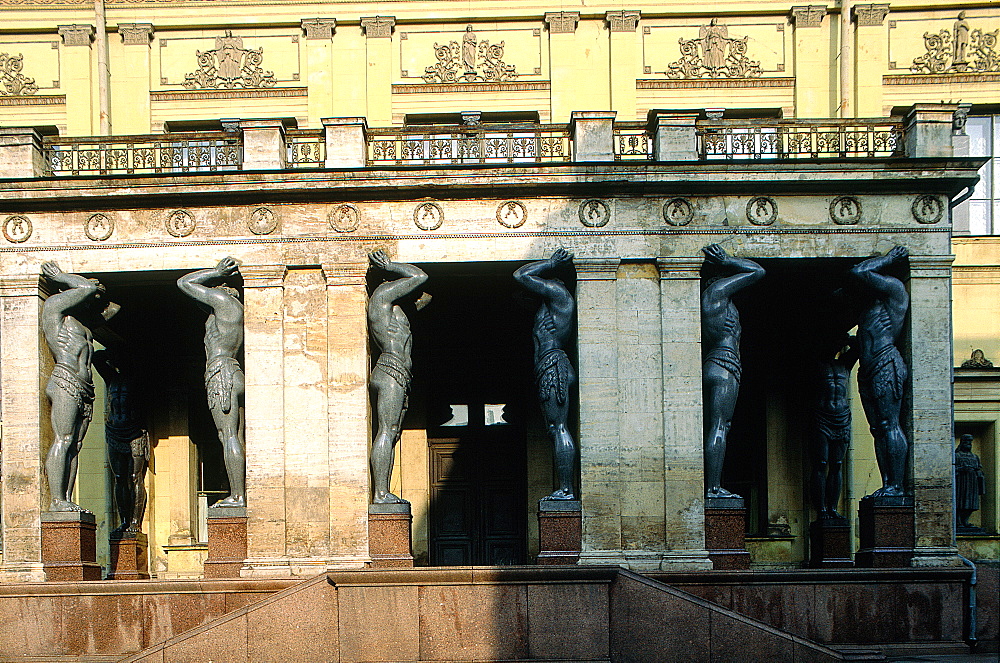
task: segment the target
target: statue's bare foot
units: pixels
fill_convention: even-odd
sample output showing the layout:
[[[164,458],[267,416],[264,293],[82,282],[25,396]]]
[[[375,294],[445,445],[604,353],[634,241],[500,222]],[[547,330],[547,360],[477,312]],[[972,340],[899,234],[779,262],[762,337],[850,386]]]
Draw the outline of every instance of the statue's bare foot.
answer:
[[[828,520],[843,520],[843,518],[837,511],[833,509],[828,509],[830,510],[825,510],[820,513],[820,518]]]
[[[380,495],[376,495],[373,501],[374,504],[409,504],[408,501],[395,495],[390,492],[385,493]]]
[[[75,512],[92,513],[75,503],[70,501],[54,499],[51,504],[50,511],[55,512]]]
[[[873,497],[892,496],[902,496],[905,494],[901,487],[897,485],[887,485],[875,491],[872,495]]]
[[[742,497],[725,489],[721,487],[715,487],[717,488],[712,488],[707,491],[706,496],[708,498],[719,498],[723,497],[740,498]]]
[[[568,501],[575,500],[576,498],[573,492],[565,489],[557,489],[551,494],[541,499],[544,501]]]
[[[212,505],[210,508],[239,507],[245,507],[246,503],[244,498],[230,495],[230,496],[219,501]]]

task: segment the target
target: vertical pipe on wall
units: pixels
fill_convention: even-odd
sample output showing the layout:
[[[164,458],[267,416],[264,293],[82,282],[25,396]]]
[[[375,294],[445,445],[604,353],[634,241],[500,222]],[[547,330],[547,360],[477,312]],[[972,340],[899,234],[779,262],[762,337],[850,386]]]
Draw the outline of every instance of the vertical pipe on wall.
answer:
[[[850,105],[851,89],[852,82],[851,71],[853,60],[853,33],[851,17],[851,6],[849,0],[841,0],[840,23],[839,85],[840,93],[840,117],[845,118],[854,116]]]
[[[105,7],[104,0],[94,0],[96,30],[95,39],[97,52],[99,115],[100,135],[105,136],[111,134],[109,86],[108,46],[107,37]]]

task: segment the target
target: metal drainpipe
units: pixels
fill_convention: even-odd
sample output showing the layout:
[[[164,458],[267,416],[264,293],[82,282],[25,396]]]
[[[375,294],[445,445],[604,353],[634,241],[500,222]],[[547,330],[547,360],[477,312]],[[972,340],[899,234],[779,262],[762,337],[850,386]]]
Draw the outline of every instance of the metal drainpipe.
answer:
[[[963,556],[959,555],[960,559],[973,570],[969,582],[969,598],[967,608],[967,617],[968,632],[965,640],[970,649],[974,651],[978,641],[976,636],[977,628],[977,601],[976,597],[977,569],[974,563]]]
[[[851,17],[851,6],[849,0],[841,0],[840,21],[841,40],[839,81],[840,93],[840,118],[846,118],[854,116],[850,103],[851,93],[851,70],[853,62],[853,33]]]
[[[100,135],[106,136],[111,134],[109,87],[108,51],[105,6],[104,0],[94,0],[96,29],[95,42],[97,54],[98,84]]]

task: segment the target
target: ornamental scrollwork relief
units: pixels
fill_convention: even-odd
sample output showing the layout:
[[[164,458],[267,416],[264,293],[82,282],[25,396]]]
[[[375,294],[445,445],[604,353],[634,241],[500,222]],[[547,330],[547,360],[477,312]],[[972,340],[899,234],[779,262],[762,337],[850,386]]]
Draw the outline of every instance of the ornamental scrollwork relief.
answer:
[[[467,25],[461,44],[454,40],[444,45],[435,42],[433,48],[437,62],[432,66],[426,67],[422,79],[428,83],[438,83],[503,82],[517,78],[516,66],[503,62],[505,41],[490,45],[489,40],[479,40],[471,25]]]
[[[936,33],[924,33],[923,37],[926,53],[914,59],[910,70],[915,73],[931,74],[1000,72],[1000,56],[995,49],[1000,29],[988,33],[978,28],[971,30],[964,11],[959,14],[951,30],[943,29]]]
[[[244,49],[242,38],[234,35],[228,29],[224,36],[215,38],[215,48],[204,52],[197,50],[198,69],[194,72],[186,74],[183,84],[184,89],[235,89],[266,88],[275,86],[276,80],[273,72],[263,70],[260,66],[263,60],[263,48],[251,49]]]
[[[34,79],[25,77],[22,72],[23,66],[23,54],[13,55],[6,53],[0,53],[0,91],[0,96],[7,96],[28,95],[36,93],[39,89]]]
[[[700,27],[699,37],[694,39],[679,39],[681,59],[668,65],[667,76],[673,79],[726,78],[753,78],[760,77],[762,73],[759,61],[750,60],[747,56],[748,35],[741,39],[729,37],[727,26],[718,24],[718,19],[712,18],[709,25]]]

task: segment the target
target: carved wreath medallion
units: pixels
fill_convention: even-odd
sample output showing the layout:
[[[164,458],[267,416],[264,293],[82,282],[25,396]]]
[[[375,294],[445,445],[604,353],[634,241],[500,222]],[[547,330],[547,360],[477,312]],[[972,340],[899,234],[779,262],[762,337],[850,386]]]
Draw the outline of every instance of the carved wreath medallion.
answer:
[[[114,221],[103,213],[98,213],[90,216],[84,225],[84,231],[87,237],[94,241],[105,241],[111,236],[114,230]]]
[[[2,228],[4,237],[10,242],[15,243],[21,243],[30,238],[33,228],[31,221],[26,217],[18,215],[7,217]]]
[[[918,223],[925,224],[934,224],[939,222],[943,218],[944,212],[944,206],[939,197],[931,195],[923,195],[916,198],[911,207],[911,212],[914,218]]]
[[[746,209],[746,217],[751,224],[759,226],[764,226],[773,224],[777,217],[777,207],[776,203],[772,198],[759,196],[751,199],[748,203]]]
[[[328,215],[328,222],[332,230],[343,233],[355,231],[358,228],[360,220],[360,212],[354,205],[345,203],[333,208]]]
[[[426,202],[417,206],[414,212],[414,221],[417,227],[425,231],[431,231],[440,228],[443,222],[443,212],[441,208],[438,204],[431,202]]]
[[[166,218],[165,223],[165,227],[168,233],[175,237],[185,237],[191,234],[196,227],[196,223],[191,214],[184,210],[176,210],[171,212]]]
[[[831,220],[836,224],[841,225],[852,225],[856,224],[860,221],[861,213],[861,204],[859,200],[852,196],[842,196],[833,200],[830,205],[829,212]]]
[[[257,207],[251,214],[248,220],[247,225],[250,232],[256,235],[265,235],[273,233],[277,227],[278,221],[273,211],[265,207]]]
[[[664,203],[662,211],[663,217],[666,223],[672,226],[686,226],[693,220],[693,209],[689,202],[683,198],[674,198]]]
[[[591,227],[603,227],[610,221],[610,209],[607,203],[598,199],[591,199],[583,202],[579,209],[579,219],[584,226]]]
[[[517,228],[521,226],[525,223],[527,216],[527,212],[525,207],[520,201],[509,200],[501,203],[498,207],[496,213],[497,221],[502,225],[508,228]]]

